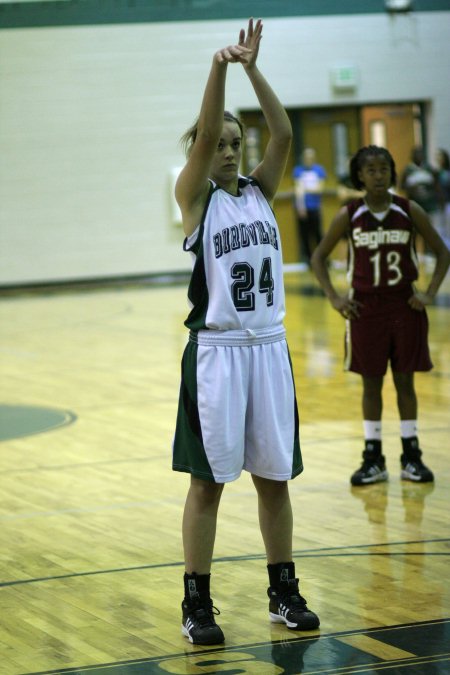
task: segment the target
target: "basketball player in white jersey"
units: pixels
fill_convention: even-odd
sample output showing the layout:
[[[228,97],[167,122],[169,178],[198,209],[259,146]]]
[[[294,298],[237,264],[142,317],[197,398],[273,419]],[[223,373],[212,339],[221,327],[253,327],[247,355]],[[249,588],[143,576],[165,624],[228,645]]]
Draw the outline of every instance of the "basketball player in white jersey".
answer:
[[[262,32],[262,22],[250,19],[247,30],[240,30],[238,44],[218,50],[214,56],[198,119],[182,138],[188,159],[178,178],[174,194],[181,209],[185,238],[184,249],[192,254],[194,265],[188,294],[192,309],[184,324],[191,330],[182,363],[182,376],[177,423],[173,447],[173,469],[191,474],[183,521],[183,539],[185,562],[182,632],[193,644],[214,644],[224,642],[224,634],[215,621],[210,591],[210,576],[219,503],[224,484],[237,479],[243,470],[250,472],[258,495],[259,519],[268,562],[270,619],[301,631],[319,627],[318,615],[309,610],[299,591],[292,554],[293,519],[287,481],[302,472],[297,409],[292,370],[283,322],[285,310],[280,233],[271,205],[284,171],[293,132],[286,112],[256,64]],[[225,86],[228,64],[240,63],[259,100],[270,135],[263,159],[247,178],[239,175],[244,130],[239,120],[225,110]]]

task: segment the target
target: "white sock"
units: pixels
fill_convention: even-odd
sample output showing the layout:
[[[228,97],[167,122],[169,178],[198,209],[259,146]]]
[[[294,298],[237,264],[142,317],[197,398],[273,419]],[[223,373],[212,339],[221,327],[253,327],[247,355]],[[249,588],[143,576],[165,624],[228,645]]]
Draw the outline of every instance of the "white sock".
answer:
[[[400,424],[401,436],[403,438],[409,438],[418,436],[417,420],[401,420]]]
[[[377,440],[382,441],[382,426],[381,421],[372,421],[364,420],[363,422],[364,430],[364,434],[365,440]]]

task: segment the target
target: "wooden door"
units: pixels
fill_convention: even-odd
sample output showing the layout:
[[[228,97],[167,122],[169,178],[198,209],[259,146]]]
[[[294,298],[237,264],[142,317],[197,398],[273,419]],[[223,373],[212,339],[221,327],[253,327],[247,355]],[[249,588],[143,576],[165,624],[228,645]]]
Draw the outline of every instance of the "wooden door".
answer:
[[[361,111],[361,134],[364,145],[373,144],[380,145],[387,148],[393,156],[399,178],[410,159],[412,147],[421,144],[421,139],[419,119],[419,105],[410,103],[396,105],[392,104],[372,106],[365,106]]]

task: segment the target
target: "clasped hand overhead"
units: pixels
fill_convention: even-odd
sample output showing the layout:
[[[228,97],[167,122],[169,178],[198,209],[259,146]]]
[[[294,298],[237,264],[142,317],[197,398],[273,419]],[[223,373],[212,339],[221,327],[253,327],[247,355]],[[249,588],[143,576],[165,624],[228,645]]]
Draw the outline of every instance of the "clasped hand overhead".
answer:
[[[262,37],[262,22],[259,18],[254,25],[252,17],[248,22],[247,32],[243,29],[240,30],[238,44],[228,46],[219,50],[215,55],[217,62],[221,64],[241,62],[244,67],[249,68],[255,64],[258,54],[260,41]]]

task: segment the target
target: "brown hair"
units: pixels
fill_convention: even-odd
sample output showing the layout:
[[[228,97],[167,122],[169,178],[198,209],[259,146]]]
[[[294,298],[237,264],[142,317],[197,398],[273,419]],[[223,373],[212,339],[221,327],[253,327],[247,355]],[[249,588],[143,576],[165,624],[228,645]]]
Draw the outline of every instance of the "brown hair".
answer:
[[[180,143],[184,151],[186,156],[189,156],[191,149],[195,142],[197,136],[198,126],[199,119],[197,119],[191,126],[183,135],[180,140]],[[241,133],[241,138],[244,134],[244,127],[241,121],[231,113],[228,111],[224,111],[224,121],[233,122],[237,124],[239,128]]]

